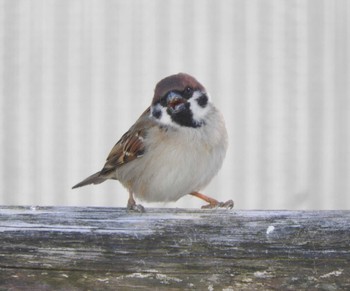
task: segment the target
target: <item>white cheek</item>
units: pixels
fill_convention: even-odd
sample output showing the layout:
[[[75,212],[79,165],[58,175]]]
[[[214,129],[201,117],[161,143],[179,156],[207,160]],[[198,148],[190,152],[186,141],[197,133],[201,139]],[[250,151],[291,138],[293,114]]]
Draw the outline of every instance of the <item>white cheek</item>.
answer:
[[[171,120],[171,118],[164,107],[159,104],[156,105],[151,107],[151,117],[160,123],[164,125],[177,126],[177,124]],[[161,117],[159,118],[154,117],[152,114],[153,110],[161,111]]]
[[[198,98],[201,97],[201,93],[199,92],[194,92],[193,97],[189,100],[190,106],[190,108],[192,111],[194,121],[199,122],[203,121],[205,118],[209,110],[210,105],[209,104],[209,99],[208,97],[208,102],[206,106],[204,108],[199,105],[197,101]]]

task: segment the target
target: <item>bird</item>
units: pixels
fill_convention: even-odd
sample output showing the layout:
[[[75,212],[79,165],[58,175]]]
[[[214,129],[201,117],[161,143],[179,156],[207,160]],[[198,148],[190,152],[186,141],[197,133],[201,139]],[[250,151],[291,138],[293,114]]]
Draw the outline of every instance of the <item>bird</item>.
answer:
[[[232,208],[234,204],[232,200],[221,202],[199,192],[206,186],[218,172],[222,165],[228,148],[228,135],[222,114],[213,104],[205,87],[191,75],[184,73],[178,73],[161,79],[156,86],[151,104],[114,146],[110,152],[102,169],[72,187],[73,189],[91,184],[99,184],[109,179],[117,180],[128,190],[129,194],[127,209],[131,211],[144,212],[144,208],[141,204],[137,204],[135,198],[147,202],[168,202],[175,201],[188,194],[198,197],[208,203],[201,208]]]

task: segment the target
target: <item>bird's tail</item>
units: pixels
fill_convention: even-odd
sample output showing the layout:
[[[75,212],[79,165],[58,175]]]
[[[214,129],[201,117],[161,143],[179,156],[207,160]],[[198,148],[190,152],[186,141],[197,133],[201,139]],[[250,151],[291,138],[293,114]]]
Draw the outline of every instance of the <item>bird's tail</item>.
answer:
[[[88,177],[79,183],[72,187],[72,189],[84,186],[91,184],[99,184],[107,180],[107,178],[100,175],[100,172],[98,172]]]

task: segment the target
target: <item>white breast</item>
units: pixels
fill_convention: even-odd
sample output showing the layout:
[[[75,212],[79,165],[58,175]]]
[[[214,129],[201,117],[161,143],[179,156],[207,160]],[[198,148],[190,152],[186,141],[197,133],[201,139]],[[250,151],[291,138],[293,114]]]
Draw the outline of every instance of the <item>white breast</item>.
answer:
[[[207,116],[206,124],[197,128],[182,127],[174,129],[170,128],[166,130],[159,127],[155,127],[150,130],[145,140],[146,153],[141,157],[117,169],[116,176],[119,181],[133,192],[137,198],[151,202],[161,202],[174,201],[191,192],[200,190],[207,185],[216,174],[221,167],[227,150],[227,134],[222,116],[216,108],[213,106]]]

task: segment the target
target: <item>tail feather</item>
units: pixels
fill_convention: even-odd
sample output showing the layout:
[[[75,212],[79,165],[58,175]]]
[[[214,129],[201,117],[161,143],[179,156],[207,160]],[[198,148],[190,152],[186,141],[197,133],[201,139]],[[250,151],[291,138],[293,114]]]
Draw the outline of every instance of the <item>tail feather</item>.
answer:
[[[99,171],[96,173],[88,177],[79,183],[72,187],[72,189],[73,189],[84,186],[91,184],[99,184],[108,179],[106,178],[101,176]]]

